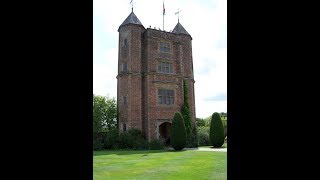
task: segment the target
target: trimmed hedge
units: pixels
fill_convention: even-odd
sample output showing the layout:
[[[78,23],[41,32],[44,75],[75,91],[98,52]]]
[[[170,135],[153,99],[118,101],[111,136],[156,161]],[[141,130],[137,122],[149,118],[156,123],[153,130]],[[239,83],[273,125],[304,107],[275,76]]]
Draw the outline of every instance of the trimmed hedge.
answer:
[[[149,149],[152,150],[160,150],[164,149],[164,145],[163,144],[160,140],[156,139],[155,140],[151,140],[149,143]]]
[[[221,147],[224,143],[224,129],[219,113],[215,112],[212,116],[210,128],[210,140],[213,147]]]
[[[186,130],[183,118],[180,112],[176,112],[174,116],[172,121],[171,132],[171,137],[170,142],[172,147],[176,150],[181,150],[186,147]]]

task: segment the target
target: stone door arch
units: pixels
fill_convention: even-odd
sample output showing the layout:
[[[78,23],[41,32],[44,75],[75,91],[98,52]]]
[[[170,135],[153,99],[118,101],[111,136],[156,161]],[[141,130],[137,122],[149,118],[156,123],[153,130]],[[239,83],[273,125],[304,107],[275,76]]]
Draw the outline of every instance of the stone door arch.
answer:
[[[163,122],[159,122],[158,125],[157,132],[158,130],[157,136],[158,134],[158,139],[164,142],[164,144],[169,145],[170,143],[170,137],[171,125],[171,121],[165,121]]]

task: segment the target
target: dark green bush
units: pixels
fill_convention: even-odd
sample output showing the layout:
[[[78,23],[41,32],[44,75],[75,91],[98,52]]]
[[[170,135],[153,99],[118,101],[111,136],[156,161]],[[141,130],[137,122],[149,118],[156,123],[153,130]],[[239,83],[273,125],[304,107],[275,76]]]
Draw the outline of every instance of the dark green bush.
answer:
[[[171,131],[171,135],[170,142],[172,147],[176,150],[181,150],[186,147],[186,130],[183,118],[180,112],[176,112],[173,118],[172,122]]]
[[[98,150],[102,150],[103,149],[103,145],[102,140],[97,139],[93,141],[93,150],[97,151]]]
[[[209,134],[210,128],[208,127],[199,127],[197,128],[198,132],[199,146],[206,146],[211,145],[210,143]]]
[[[104,144],[103,148],[106,149],[112,149],[117,143],[118,145],[119,138],[119,134],[118,129],[114,129],[110,130],[111,131],[105,133],[103,140],[103,144]]]
[[[104,145],[103,140],[104,142],[104,134],[101,132],[94,132],[93,135],[93,150],[102,150]]]
[[[122,149],[131,149],[133,148],[134,140],[130,135],[128,132],[122,132],[119,137],[119,148]]]
[[[133,145],[133,149],[136,150],[145,150],[149,149],[149,145],[148,141],[143,138],[138,138],[140,139],[135,140]]]
[[[199,146],[198,135],[197,129],[195,123],[192,129],[192,147],[198,147]]]
[[[142,132],[140,130],[132,128],[133,129],[130,129],[126,132],[121,133],[119,139],[119,148],[122,149],[148,149],[148,143],[143,136]]]
[[[164,149],[164,145],[163,144],[160,140],[156,139],[152,140],[149,142],[149,149],[152,150],[160,150]]]
[[[212,116],[210,128],[210,140],[211,144],[215,147],[221,147],[224,143],[224,129],[219,113],[215,112]]]
[[[131,136],[137,138],[143,138],[143,135],[141,130],[133,128],[132,128],[127,131],[130,135]]]
[[[222,121],[224,129],[224,136],[226,139],[227,133],[227,120],[223,120],[225,121]]]

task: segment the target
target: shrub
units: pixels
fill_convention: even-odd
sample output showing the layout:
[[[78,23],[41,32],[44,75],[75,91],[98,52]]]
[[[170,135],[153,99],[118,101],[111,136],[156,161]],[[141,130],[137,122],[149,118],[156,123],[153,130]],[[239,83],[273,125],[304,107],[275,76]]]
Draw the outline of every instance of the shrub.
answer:
[[[222,120],[222,122],[224,129],[224,136],[226,139],[227,135],[227,120]]]
[[[149,149],[149,145],[148,141],[143,138],[138,138],[138,139],[134,141],[133,145],[133,149],[138,150],[144,150]]]
[[[140,130],[133,128],[131,129],[130,129],[126,132],[122,132],[119,137],[119,148],[124,149],[147,149],[148,147],[148,143],[143,136],[142,132]]]
[[[103,142],[104,136],[103,138],[103,133],[99,132],[94,132],[93,135],[93,150],[102,150],[103,148],[104,143]]]
[[[173,118],[172,122],[171,131],[171,135],[170,142],[172,147],[176,150],[181,150],[186,147],[186,130],[183,118],[180,112],[176,112]]]
[[[122,132],[119,136],[119,148],[122,149],[132,149],[133,147],[133,139],[128,132]]]
[[[152,150],[159,150],[164,149],[163,143],[161,141],[157,139],[153,140],[152,139],[149,143],[149,149]]]
[[[202,126],[206,126],[206,121],[204,119],[200,118],[196,118],[196,126],[198,127]]]
[[[183,79],[183,91],[184,99],[183,104],[181,108],[181,114],[183,118],[186,130],[187,136],[187,144],[191,143],[190,140],[191,142],[192,125],[192,121],[190,109],[188,102],[188,90],[185,79],[184,81]]]
[[[199,144],[201,146],[206,146],[210,145],[209,133],[210,129],[209,127],[199,127],[197,128],[198,132],[198,136]]]
[[[133,128],[132,128],[128,130],[128,132],[130,135],[131,136],[137,138],[143,138],[143,135],[141,130]]]
[[[195,126],[195,123],[192,127],[192,131],[190,135],[188,137],[188,133],[187,136],[187,140],[186,147],[189,148],[194,148],[199,146],[198,135],[197,130]]]
[[[210,140],[211,144],[215,147],[221,147],[223,145],[224,141],[224,129],[219,113],[215,112],[212,116],[210,128]]]
[[[93,150],[97,151],[98,150],[102,150],[103,148],[103,144],[101,139],[97,139],[93,141]]]
[[[113,129],[109,131],[102,137],[104,137],[103,140],[103,144],[104,144],[103,148],[106,149],[113,149],[115,145],[116,147],[117,145],[119,140],[119,136],[118,129]]]
[[[192,129],[192,147],[198,147],[199,145],[198,134],[197,129],[195,123]]]

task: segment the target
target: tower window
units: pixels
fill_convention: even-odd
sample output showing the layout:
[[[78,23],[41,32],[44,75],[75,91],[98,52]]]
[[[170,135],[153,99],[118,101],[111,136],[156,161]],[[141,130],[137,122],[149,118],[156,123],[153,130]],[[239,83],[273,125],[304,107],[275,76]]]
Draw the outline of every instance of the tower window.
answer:
[[[173,64],[170,62],[160,61],[158,65],[158,72],[169,74],[173,74]]]
[[[124,39],[124,46],[127,47],[128,46],[127,39]]]
[[[160,52],[170,53],[171,51],[170,43],[162,42],[160,42]]]
[[[127,63],[124,63],[123,66],[123,71],[128,71]]]
[[[124,105],[127,105],[127,97],[125,96],[123,96],[123,101]]]
[[[123,124],[123,131],[126,131],[126,124]]]
[[[158,104],[161,104],[170,105],[174,104],[174,91],[172,90],[158,89]]]

